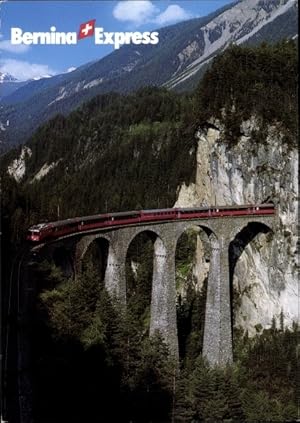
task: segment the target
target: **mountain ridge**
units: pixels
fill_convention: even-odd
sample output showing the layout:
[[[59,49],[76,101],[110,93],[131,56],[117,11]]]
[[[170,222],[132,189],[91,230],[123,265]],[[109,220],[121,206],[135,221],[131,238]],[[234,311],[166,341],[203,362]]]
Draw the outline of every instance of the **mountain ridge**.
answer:
[[[21,81],[19,80],[9,73],[0,71],[0,101],[7,96],[8,96],[20,88],[28,83],[28,81]]]
[[[238,44],[243,42],[256,44],[268,40],[270,33],[278,32],[274,26],[278,27],[277,19],[287,17],[293,25],[286,25],[287,29],[281,36],[288,38],[295,36],[298,29],[294,19],[295,13],[289,13],[297,7],[296,0],[242,0],[226,6],[205,17],[197,18],[160,29],[160,42],[158,46],[125,46],[98,61],[91,62],[68,74],[57,75],[47,80],[36,81],[17,91],[3,100],[0,110],[0,121],[11,121],[10,130],[2,134],[2,143],[8,145],[17,144],[24,141],[39,125],[58,113],[67,114],[97,94],[113,91],[128,93],[146,85],[156,85],[179,91],[194,89],[213,58],[233,42]],[[263,30],[263,38],[258,37]],[[272,31],[267,30],[270,25]]]

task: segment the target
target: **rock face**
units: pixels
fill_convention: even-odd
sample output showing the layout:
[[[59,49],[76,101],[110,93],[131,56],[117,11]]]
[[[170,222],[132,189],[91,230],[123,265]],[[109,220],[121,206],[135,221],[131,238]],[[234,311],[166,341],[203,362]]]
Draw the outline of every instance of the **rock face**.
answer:
[[[276,207],[276,229],[273,234],[260,234],[246,246],[238,260],[234,271],[233,282],[234,289],[240,299],[235,310],[235,326],[243,329],[253,336],[262,328],[270,327],[273,316],[279,326],[280,313],[283,317],[284,325],[290,327],[294,321],[298,321],[298,281],[297,238],[298,203],[298,151],[284,142],[282,134],[274,127],[268,127],[266,139],[256,142],[251,135],[253,130],[257,130],[257,121],[253,118],[241,124],[241,136],[237,142],[230,145],[224,137],[224,127],[217,121],[211,121],[207,128],[198,130],[196,137],[198,141],[197,153],[197,169],[195,183],[188,186],[183,184],[179,190],[178,199],[175,206],[182,207],[213,205],[228,205],[273,202]],[[205,272],[195,271],[200,278]]]
[[[16,182],[20,182],[24,176],[26,172],[26,166],[25,161],[26,157],[30,157],[32,154],[31,148],[24,146],[21,151],[19,158],[14,159],[8,168],[8,174],[13,177],[16,181]]]

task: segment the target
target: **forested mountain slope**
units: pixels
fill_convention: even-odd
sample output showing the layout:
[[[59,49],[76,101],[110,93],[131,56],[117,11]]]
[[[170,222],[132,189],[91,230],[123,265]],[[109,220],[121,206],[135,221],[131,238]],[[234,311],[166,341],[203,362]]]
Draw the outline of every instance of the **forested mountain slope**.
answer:
[[[274,202],[277,213],[274,234],[262,234],[241,251],[238,243],[234,254],[240,254],[233,277],[234,365],[231,369],[209,369],[201,356],[204,312],[209,254],[201,237],[186,233],[176,248],[177,315],[180,350],[180,375],[176,374],[166,346],[159,337],[148,338],[153,246],[151,239],[141,238],[132,243],[126,263],[128,309],[126,316],[117,313],[95,271],[86,262],[84,271],[75,282],[66,280],[52,263],[43,263],[36,274],[38,301],[34,324],[33,369],[35,387],[33,397],[36,417],[55,417],[56,413],[76,421],[101,415],[108,421],[116,419],[142,420],[146,415],[154,421],[167,421],[174,415],[177,422],[204,421],[283,421],[296,419],[297,356],[298,281],[297,247],[298,175],[297,134],[297,86],[298,58],[296,44],[291,41],[257,48],[234,46],[215,59],[196,90],[188,95],[181,95],[159,88],[145,88],[128,95],[113,93],[100,95],[66,117],[59,115],[38,129],[26,145],[12,150],[2,158],[2,214],[6,251],[12,253],[23,241],[27,226],[41,221],[110,211],[177,206]],[[117,407],[111,407],[109,401],[112,396]],[[9,255],[3,259],[7,267]]]
[[[38,126],[58,113],[66,114],[97,94],[115,91],[122,93],[129,93],[141,87],[151,85],[167,87],[181,92],[195,88],[213,58],[232,43],[239,44],[245,43],[258,44],[264,41],[274,42],[281,39],[295,37],[298,33],[297,15],[298,5],[295,0],[243,0],[233,3],[205,17],[198,18],[167,27],[159,30],[160,43],[152,46],[125,46],[103,58],[87,64],[68,74],[64,74],[32,82],[2,100],[0,110],[0,122],[11,122],[6,131],[0,131],[0,139],[4,150],[15,144],[24,143],[28,137]]]
[[[142,207],[172,206],[176,199],[176,189],[182,181],[189,182],[195,175],[195,150],[198,144],[195,135],[198,125],[208,125],[211,118],[218,119],[225,127],[227,139],[223,141],[233,146],[241,135],[240,124],[253,116],[257,116],[259,126],[253,135],[257,136],[256,142],[263,143],[267,125],[278,125],[284,136],[284,142],[289,146],[294,146],[297,127],[295,116],[297,108],[296,86],[297,60],[295,44],[282,42],[273,47],[264,44],[258,49],[233,47],[215,60],[212,69],[206,73],[205,77],[195,92],[189,95],[181,95],[158,88],[145,88],[129,95],[113,93],[98,96],[67,117],[59,115],[40,128],[31,138],[27,144],[6,154],[2,160],[2,169],[6,169],[5,178],[9,178],[12,184],[27,191],[32,196],[30,208],[39,220],[56,216],[56,205],[60,203],[61,217],[97,212],[132,209]],[[130,186],[134,180],[136,189],[133,193]],[[162,184],[152,184],[159,176]]]
[[[237,204],[272,201],[278,206],[281,219],[280,230],[294,252],[297,187],[297,158],[295,154],[297,126],[297,97],[296,93],[297,65],[296,45],[292,42],[283,42],[272,47],[264,45],[259,48],[233,47],[216,59],[195,93],[185,96],[156,88],[145,88],[131,95],[109,94],[98,96],[68,117],[58,116],[40,128],[26,145],[10,152],[2,160],[6,188],[4,196],[4,216],[11,216],[11,229],[19,238],[24,235],[23,229],[39,221],[98,213],[146,208],[172,207],[175,203],[184,205]],[[287,253],[282,258],[284,267],[290,264],[288,279],[292,293],[295,268]],[[295,311],[291,305],[287,319],[292,322]],[[6,198],[6,192],[20,199],[17,203]],[[276,279],[284,284],[284,273],[276,273]],[[274,310],[280,308],[281,302],[274,299]],[[213,134],[213,142],[208,140],[208,134]],[[272,318],[267,312],[266,323]]]

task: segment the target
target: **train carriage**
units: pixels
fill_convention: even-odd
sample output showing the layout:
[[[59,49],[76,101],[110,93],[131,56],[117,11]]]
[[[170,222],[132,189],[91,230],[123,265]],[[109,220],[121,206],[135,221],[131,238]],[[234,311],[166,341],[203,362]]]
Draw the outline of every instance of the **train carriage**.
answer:
[[[124,225],[163,221],[192,219],[211,218],[253,215],[271,215],[275,213],[274,203],[254,205],[256,204],[241,205],[204,207],[156,209],[112,213],[100,214],[91,216],[79,217],[54,222],[37,224],[29,228],[26,239],[33,242],[39,242],[47,240],[54,239],[70,234],[84,232],[91,230]]]

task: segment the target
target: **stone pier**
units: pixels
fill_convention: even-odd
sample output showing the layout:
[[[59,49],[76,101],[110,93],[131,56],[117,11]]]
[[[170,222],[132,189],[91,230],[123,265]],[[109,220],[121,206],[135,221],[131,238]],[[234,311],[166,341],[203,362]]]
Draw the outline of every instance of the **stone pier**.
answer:
[[[176,305],[175,258],[177,241],[186,230],[193,227],[199,227],[206,232],[211,248],[210,266],[208,280],[203,347],[202,353],[211,366],[225,366],[233,361],[232,340],[230,268],[229,246],[236,236],[250,224],[252,236],[255,236],[255,227],[258,234],[262,229],[271,231],[275,224],[275,216],[255,217],[247,216],[245,217],[222,217],[207,219],[200,219],[152,224],[147,224],[117,228],[109,228],[74,237],[74,263],[75,274],[80,272],[82,260],[91,243],[98,239],[102,238],[109,242],[109,248],[104,281],[106,288],[111,295],[117,298],[122,306],[126,307],[126,274],[125,270],[128,248],[135,237],[141,233],[147,232],[154,241],[153,274],[151,304],[150,329],[150,336],[158,331],[168,344],[171,354],[178,359],[178,347]],[[63,240],[59,240],[60,246]]]
[[[229,259],[228,252],[230,244],[223,239],[219,241],[214,238],[211,241],[211,251],[210,268],[208,280],[205,319],[203,346],[203,356],[206,357],[211,365],[219,365],[223,366],[232,362],[232,333],[231,310],[229,274]]]
[[[150,336],[159,331],[168,345],[172,354],[178,358],[178,347],[177,326],[176,307],[175,261],[175,253],[176,245],[170,246],[170,244],[168,250],[161,239],[162,238],[157,238],[154,245],[154,256],[153,277],[152,288],[151,309],[150,332]]]

